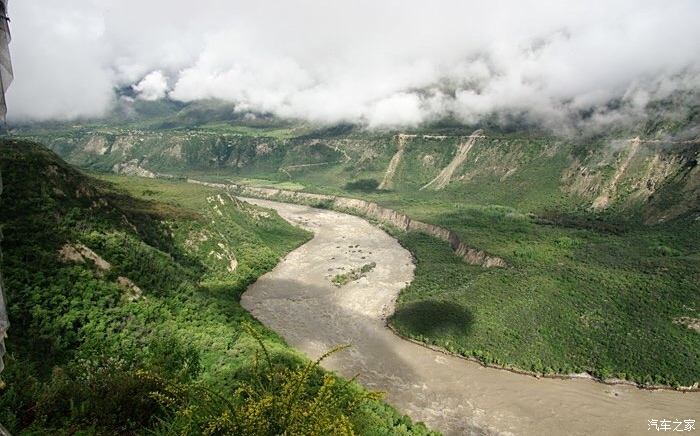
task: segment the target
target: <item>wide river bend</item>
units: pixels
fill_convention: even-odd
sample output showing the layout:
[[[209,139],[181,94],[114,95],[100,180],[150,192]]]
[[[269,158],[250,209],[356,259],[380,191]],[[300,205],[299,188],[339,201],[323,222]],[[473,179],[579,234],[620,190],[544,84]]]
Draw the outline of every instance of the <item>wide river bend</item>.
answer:
[[[392,313],[397,295],[413,278],[414,265],[410,254],[385,232],[358,217],[312,207],[245,198],[248,202],[276,210],[285,220],[314,232],[314,238],[291,253],[275,268],[249,287],[242,297],[242,305],[263,323],[283,336],[288,343],[314,359],[338,344],[352,344],[351,348],[331,357],[322,365],[348,378],[359,374],[358,380],[369,389],[385,392],[387,401],[402,412],[446,434],[589,435],[626,435],[649,434],[648,419],[684,420],[700,418],[700,394],[668,391],[650,391],[624,385],[608,385],[585,379],[540,379],[503,370],[483,367],[477,363],[440,353],[399,338],[386,327],[386,317]],[[338,288],[331,281],[332,277],[372,262],[377,266],[363,278]]]

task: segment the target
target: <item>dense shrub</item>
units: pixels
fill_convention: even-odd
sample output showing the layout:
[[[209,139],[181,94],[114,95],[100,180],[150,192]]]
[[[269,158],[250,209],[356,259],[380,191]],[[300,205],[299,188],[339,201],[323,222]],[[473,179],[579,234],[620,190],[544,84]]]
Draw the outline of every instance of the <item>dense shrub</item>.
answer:
[[[377,190],[379,185],[378,181],[374,179],[360,179],[355,181],[349,182],[345,185],[345,189],[352,191],[372,192]]]
[[[286,434],[291,435],[354,435],[351,415],[364,401],[380,399],[378,394],[364,392],[353,388],[350,382],[338,380],[335,376],[321,371],[318,365],[325,357],[342,348],[333,349],[316,361],[292,368],[275,363],[262,340],[249,325],[246,330],[257,339],[259,347],[253,376],[241,385],[230,395],[221,395],[205,389],[183,385],[172,386],[154,395],[173,414],[173,418],[162,422],[155,434],[254,435]]]

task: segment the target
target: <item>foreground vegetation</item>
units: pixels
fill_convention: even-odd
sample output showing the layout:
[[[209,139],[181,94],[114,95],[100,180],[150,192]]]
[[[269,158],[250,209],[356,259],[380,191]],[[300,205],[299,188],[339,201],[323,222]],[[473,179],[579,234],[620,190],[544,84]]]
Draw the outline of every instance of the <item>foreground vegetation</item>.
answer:
[[[286,346],[279,337],[256,322],[237,302],[247,285],[274,266],[282,256],[308,239],[310,234],[287,224],[272,212],[238,202],[208,188],[176,182],[120,178],[101,181],[81,174],[39,145],[7,139],[0,144],[0,164],[5,185],[0,218],[5,236],[3,267],[12,326],[7,343],[8,355],[0,392],[0,421],[14,434],[219,434],[427,434],[423,425],[415,425],[359,386],[326,373]]]

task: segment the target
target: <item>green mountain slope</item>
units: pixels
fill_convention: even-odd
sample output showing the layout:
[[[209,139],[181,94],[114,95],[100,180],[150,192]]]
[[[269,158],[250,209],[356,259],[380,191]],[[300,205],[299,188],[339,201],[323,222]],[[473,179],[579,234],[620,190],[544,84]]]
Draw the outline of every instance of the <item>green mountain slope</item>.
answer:
[[[455,165],[446,184],[426,186],[425,192],[418,192],[448,167],[474,130],[463,126],[443,129],[402,132],[370,132],[356,128],[311,130],[307,127],[275,126],[252,127],[244,122],[162,129],[145,129],[124,125],[104,125],[92,124],[25,130],[21,133],[40,141],[72,163],[88,169],[143,176],[168,175],[203,175],[209,178],[261,178],[278,182],[296,182],[306,185],[321,186],[328,192],[340,192],[347,182],[371,178],[394,192],[420,197],[504,205],[538,213],[548,209],[587,210],[602,214],[612,211],[639,214],[646,223],[654,223],[684,216],[700,207],[700,168],[697,164],[700,141],[697,136],[687,136],[692,130],[692,119],[672,135],[666,129],[619,132],[613,135],[572,139],[545,133],[522,131],[509,133],[487,128]]]
[[[5,184],[0,220],[5,234],[3,268],[12,327],[7,343],[8,353],[0,398],[0,421],[14,434],[141,434],[153,429],[157,433],[199,434],[216,422],[224,431],[244,432],[265,421],[269,432],[283,432],[280,423],[335,432],[351,429],[361,433],[427,433],[423,426],[416,426],[354,384],[336,383],[316,368],[302,377],[304,358],[286,346],[278,336],[261,326],[238,304],[238,297],[252,281],[273,267],[283,255],[310,238],[308,233],[289,225],[272,212],[248,205],[212,189],[177,182],[119,178],[107,183],[81,173],[40,145],[20,140],[0,141],[0,166]],[[286,380],[297,380],[312,401],[324,384],[335,400],[312,417],[304,416],[305,395],[283,411],[267,409],[239,392],[257,388],[264,399],[283,395]],[[268,369],[258,364],[263,348],[273,359]]]

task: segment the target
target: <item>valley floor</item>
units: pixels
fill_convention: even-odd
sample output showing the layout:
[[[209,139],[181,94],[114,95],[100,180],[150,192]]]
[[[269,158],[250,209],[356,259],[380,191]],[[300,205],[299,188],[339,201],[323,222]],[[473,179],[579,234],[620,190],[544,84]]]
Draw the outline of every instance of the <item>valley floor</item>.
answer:
[[[534,208],[535,214],[508,206],[480,205],[459,199],[465,195],[462,191],[420,192],[368,190],[350,191],[338,186],[324,186],[298,179],[295,183],[308,192],[361,198],[398,211],[418,220],[453,230],[466,244],[506,260],[507,268],[484,268],[467,264],[452,252],[446,243],[421,233],[390,230],[416,259],[416,279],[399,295],[396,313],[389,322],[404,336],[491,364],[544,374],[568,374],[587,373],[602,379],[623,379],[647,386],[697,387],[700,377],[700,335],[692,328],[700,313],[700,253],[693,241],[700,230],[700,220],[689,218],[652,226],[640,223],[633,212],[624,217],[613,215],[598,216],[584,210]],[[443,315],[447,307],[469,316],[449,324],[434,326],[432,320]],[[255,180],[253,186],[270,186],[285,189],[274,182]],[[224,179],[248,185],[247,179]]]

